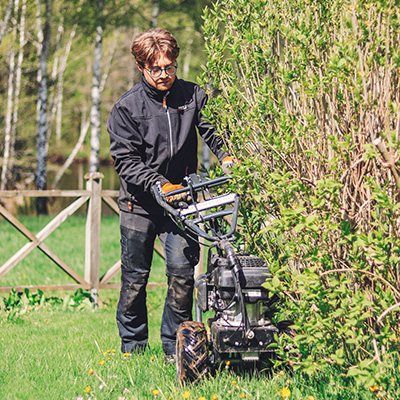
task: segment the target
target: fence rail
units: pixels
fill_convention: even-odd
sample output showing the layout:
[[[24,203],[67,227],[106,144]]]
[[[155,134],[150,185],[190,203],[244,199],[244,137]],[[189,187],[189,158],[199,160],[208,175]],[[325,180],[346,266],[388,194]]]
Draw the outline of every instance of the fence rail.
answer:
[[[89,173],[85,175],[86,183],[86,190],[46,190],[42,191],[30,190],[20,190],[0,191],[0,198],[14,198],[18,196],[29,197],[78,197],[74,201],[53,218],[36,236],[5,208],[0,203],[0,214],[26,237],[30,241],[22,247],[0,267],[0,284],[2,278],[37,247],[52,260],[74,280],[76,284],[63,284],[28,286],[17,286],[13,287],[5,286],[0,287],[0,292],[10,292],[13,288],[18,291],[22,291],[26,288],[33,290],[75,290],[79,288],[90,290],[93,299],[97,304],[98,290],[109,288],[120,288],[120,283],[111,283],[112,279],[119,273],[121,263],[119,259],[104,275],[100,277],[100,231],[102,202],[106,203],[115,213],[119,213],[118,205],[113,198],[118,196],[118,191],[101,189],[103,176],[101,173]],[[72,215],[88,201],[85,237],[85,273],[84,278],[80,275],[45,244],[44,240],[68,218]],[[164,258],[163,249],[156,245],[154,250]],[[158,286],[163,284],[149,282],[148,286]]]

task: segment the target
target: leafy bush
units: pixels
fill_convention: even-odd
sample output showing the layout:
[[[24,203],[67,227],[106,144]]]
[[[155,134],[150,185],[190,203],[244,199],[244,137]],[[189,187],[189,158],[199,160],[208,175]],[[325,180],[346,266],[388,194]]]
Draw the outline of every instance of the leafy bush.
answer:
[[[32,294],[29,289],[25,288],[23,292],[18,292],[14,289],[9,293],[8,297],[3,297],[3,308],[0,304],[0,311],[3,309],[9,321],[14,321],[18,320],[19,316],[28,312],[38,310],[44,307],[60,306],[64,310],[72,310],[93,309],[94,305],[92,302],[90,292],[79,288],[72,294],[66,295],[64,299],[56,296],[46,297],[43,291],[39,289]]]
[[[293,344],[300,355],[293,367],[311,373],[332,364],[359,384],[378,387],[380,396],[394,386],[386,371],[399,364],[400,244],[399,204],[400,172],[397,165],[400,129],[399,67],[400,62],[398,1],[383,0],[378,2],[350,0],[300,1],[226,0],[205,11],[204,26],[208,58],[203,79],[213,93],[206,115],[215,123],[225,140],[227,149],[242,162],[234,170],[235,182],[241,193],[243,224],[241,232],[250,252],[257,253],[269,262],[276,278],[266,284],[269,289],[283,295],[285,303],[282,313],[293,319],[298,333]]]

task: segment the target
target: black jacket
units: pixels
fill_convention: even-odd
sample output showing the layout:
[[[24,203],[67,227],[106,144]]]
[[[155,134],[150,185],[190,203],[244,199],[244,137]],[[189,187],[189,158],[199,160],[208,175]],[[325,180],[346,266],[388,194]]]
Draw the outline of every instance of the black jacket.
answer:
[[[223,142],[221,137],[215,134],[213,126],[205,120],[202,114],[202,110],[207,101],[207,97],[203,90],[197,85],[177,78],[169,91],[160,91],[147,83],[143,75],[141,81],[119,99],[114,106],[108,118],[107,127],[110,137],[110,153],[114,160],[115,168],[120,178],[120,192],[118,203],[121,211],[131,212],[138,208],[150,213],[161,213],[162,211],[151,195],[151,188],[158,180],[162,185],[168,182],[175,184],[181,183],[184,176],[196,172],[198,162],[197,157],[197,137],[196,128],[203,139],[220,161],[228,155],[222,150]]]

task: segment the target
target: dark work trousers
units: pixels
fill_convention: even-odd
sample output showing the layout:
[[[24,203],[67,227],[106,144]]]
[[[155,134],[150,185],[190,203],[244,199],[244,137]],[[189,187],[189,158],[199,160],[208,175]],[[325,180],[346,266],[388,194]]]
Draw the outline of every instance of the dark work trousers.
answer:
[[[155,240],[158,235],[165,252],[166,272],[168,279],[168,289],[163,312],[161,327],[161,337],[164,353],[169,354],[175,354],[175,346],[176,332],[181,322],[192,319],[193,288],[194,282],[194,268],[199,259],[199,245],[194,239],[179,229],[168,216],[151,216],[132,213],[120,212],[121,246],[121,288],[120,297],[117,309],[117,322],[122,343],[121,350],[125,353],[145,350],[148,339],[148,319],[146,301],[146,285],[148,281],[152,260]]]

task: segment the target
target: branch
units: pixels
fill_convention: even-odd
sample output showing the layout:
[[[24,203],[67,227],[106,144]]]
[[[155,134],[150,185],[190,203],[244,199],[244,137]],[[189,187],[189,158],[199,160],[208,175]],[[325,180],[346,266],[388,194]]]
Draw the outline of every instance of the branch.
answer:
[[[351,272],[360,273],[375,277],[376,278],[384,282],[387,286],[391,288],[394,293],[400,298],[400,293],[392,284],[382,277],[371,272],[362,270],[358,270],[349,268],[344,268],[340,269],[336,269],[327,271],[321,273],[320,276],[321,277],[328,274],[338,272]]]
[[[378,317],[377,322],[378,323],[380,323],[383,318],[392,311],[396,308],[400,307],[400,303],[397,303],[393,305],[386,310]]]
[[[392,153],[387,151],[386,146],[382,139],[379,137],[373,141],[374,146],[378,149],[382,157],[385,162],[383,165],[386,167],[389,167],[395,179],[398,188],[400,189],[400,178],[396,165],[397,160],[395,158]]]

